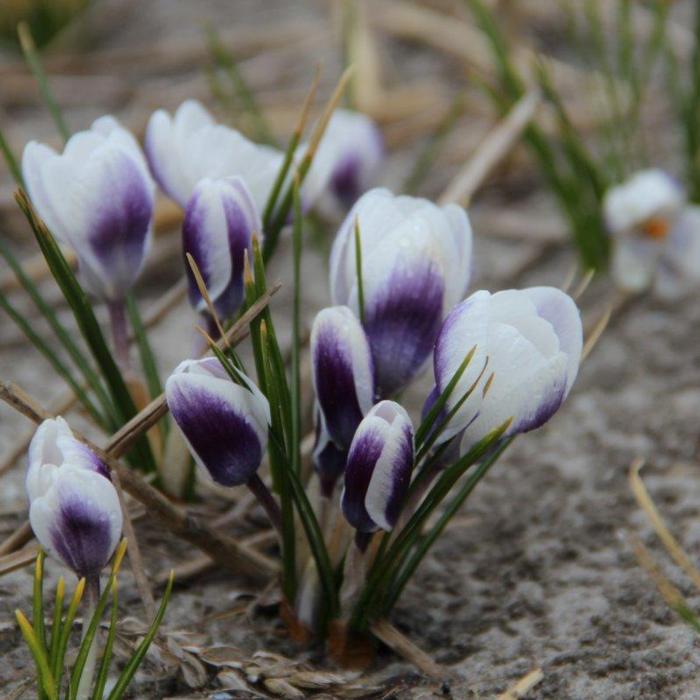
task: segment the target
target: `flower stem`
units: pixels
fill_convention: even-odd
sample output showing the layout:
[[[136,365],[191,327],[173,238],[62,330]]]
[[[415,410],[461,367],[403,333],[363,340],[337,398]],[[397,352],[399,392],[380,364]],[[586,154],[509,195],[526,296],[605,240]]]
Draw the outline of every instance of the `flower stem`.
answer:
[[[112,301],[107,304],[108,308],[112,333],[115,357],[122,371],[127,371],[130,369],[129,348],[129,338],[125,305],[123,301]]]
[[[80,680],[77,693],[77,700],[87,700],[90,696],[90,691],[93,679],[96,661],[98,644],[96,643],[97,635],[95,635],[90,647]],[[86,581],[86,587],[87,609],[83,619],[82,636],[84,638],[88,630],[98,602],[100,597],[100,585],[99,574],[95,574],[88,577]]]
[[[261,479],[257,473],[251,477],[247,483],[248,487],[265,511],[269,519],[276,530],[282,537],[282,520],[280,508],[270,491]]]

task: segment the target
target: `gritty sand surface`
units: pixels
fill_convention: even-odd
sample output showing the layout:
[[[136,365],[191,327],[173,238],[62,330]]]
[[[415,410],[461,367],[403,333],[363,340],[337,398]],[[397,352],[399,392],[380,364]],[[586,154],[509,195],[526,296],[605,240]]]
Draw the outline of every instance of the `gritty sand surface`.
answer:
[[[566,405],[544,430],[519,438],[483,482],[420,569],[393,615],[393,624],[450,671],[443,682],[427,680],[387,651],[381,653],[372,679],[396,698],[493,698],[534,667],[541,666],[545,678],[526,698],[625,700],[700,698],[700,649],[693,633],[668,609],[631,552],[630,535],[639,536],[663,562],[663,569],[694,605],[700,597],[656,545],[649,526],[634,503],[627,481],[628,464],[638,455],[649,460],[643,474],[657,505],[694,561],[700,553],[700,473],[698,464],[700,397],[700,306],[693,296],[669,306],[645,298],[628,305],[615,318],[585,366]],[[167,618],[168,629],[197,633],[196,644],[234,644],[245,657],[263,649],[301,658],[324,668],[317,654],[293,646],[270,610],[246,610],[259,586],[216,570],[176,590]],[[534,249],[531,243],[499,240],[486,230],[477,230],[474,289],[562,283],[573,259],[570,250],[550,251],[526,271],[518,273]],[[193,37],[203,16],[232,22],[230,2],[187,3],[164,0],[140,5],[107,42]],[[31,673],[30,662],[11,615],[16,606],[28,609],[32,577],[27,569],[0,578],[0,688],[8,692]],[[1,378],[14,380],[46,404],[62,390],[44,361],[16,340],[15,328],[5,318],[0,325]],[[218,687],[210,667],[201,678],[206,687],[188,691],[196,672],[174,674],[153,657],[139,678],[133,697],[209,697]],[[141,516],[136,526],[149,575],[191,556],[191,551]],[[155,335],[164,374],[188,353],[193,317],[184,303],[158,327]],[[0,481],[0,533],[4,538],[26,516],[20,465]],[[328,300],[324,254],[308,249],[304,261],[306,323]],[[322,4],[235,2],[235,11],[247,22],[257,24],[286,16],[315,16]],[[154,299],[180,272],[180,261],[174,256],[146,277],[139,293],[144,300]],[[29,425],[3,405],[0,409],[0,453],[4,454]],[[594,322],[612,293],[603,280],[587,291],[581,303],[586,324]],[[50,132],[47,120],[32,113],[12,130],[18,146],[31,135]],[[507,193],[492,186],[475,203],[475,218],[508,202]],[[289,291],[285,287],[272,305],[284,339],[288,335]],[[125,574],[122,601],[128,615],[144,617],[129,574]],[[283,244],[269,278],[289,280],[289,245]],[[82,126],[104,109],[92,104],[70,110],[71,123]],[[417,406],[430,384],[427,375],[412,390],[408,401]],[[404,154],[394,155],[385,180],[395,186]],[[525,218],[536,200],[521,197],[515,205]],[[22,252],[32,252],[26,240],[17,242]],[[54,579],[60,567],[49,565]],[[248,528],[261,521],[256,513]]]

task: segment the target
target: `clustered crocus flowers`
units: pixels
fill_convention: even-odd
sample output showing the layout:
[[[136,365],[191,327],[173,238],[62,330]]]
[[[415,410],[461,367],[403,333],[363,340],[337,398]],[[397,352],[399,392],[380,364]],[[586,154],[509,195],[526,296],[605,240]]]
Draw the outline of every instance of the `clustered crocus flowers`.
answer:
[[[378,590],[392,580],[376,573],[379,537],[398,529],[397,539],[385,539],[387,567],[404,565],[410,544],[401,527],[420,533],[436,497],[432,482],[443,498],[473,459],[485,464],[507,437],[539,428],[554,415],[571,391],[582,356],[582,324],[577,306],[567,293],[548,287],[468,294],[473,267],[472,230],[466,210],[455,204],[443,205],[370,186],[383,158],[377,126],[362,115],[341,110],[333,117],[300,193],[301,213],[316,205],[330,213],[346,212],[333,243],[330,259],[330,304],[314,318],[309,342],[315,439],[311,453],[302,454],[290,407],[278,405],[291,395],[285,368],[275,368],[274,345],[256,355],[257,382],[246,374],[240,359],[232,354],[182,360],[165,383],[165,396],[172,419],[197,464],[221,487],[249,487],[280,534],[279,547],[292,582],[283,580],[285,595],[302,623],[311,626],[327,611],[348,621],[351,612],[321,603],[314,597],[335,588],[337,607],[367,604],[371,597],[362,587],[365,575]],[[23,166],[32,201],[59,239],[76,250],[82,278],[93,295],[111,305],[123,302],[142,265],[151,235],[154,187],[146,162],[162,191],[184,208],[182,238],[191,305],[213,328],[234,320],[258,285],[262,257],[243,274],[265,236],[263,214],[285,155],[277,148],[253,143],[234,129],[217,123],[200,103],[187,100],[172,115],[159,109],[148,124],[144,159],[135,140],[110,117],[96,121],[91,130],[72,137],[61,157],[43,145],[29,144]],[[104,465],[59,419],[42,424],[32,444],[27,482],[33,529],[46,549],[83,576],[95,576],[113,553],[122,526],[119,502]],[[422,416],[411,416],[401,396],[432,367],[435,388],[419,397],[425,406]],[[652,216],[674,217],[683,200],[668,198],[644,215],[647,227]],[[284,530],[302,520],[309,547],[297,547],[297,538]],[[269,488],[263,474],[268,465],[284,472]],[[308,145],[301,144],[290,160],[302,158]],[[115,179],[111,198],[104,192],[110,177]],[[614,224],[626,231],[635,225],[628,220]],[[289,513],[290,493],[298,511]],[[265,338],[276,338],[271,324]]]
[[[604,218],[613,240],[612,274],[617,285],[626,293],[640,293],[652,287],[658,297],[673,300],[700,286],[700,207],[688,203],[681,185],[663,170],[651,169],[637,172],[624,182],[611,188],[606,194],[603,203]]]

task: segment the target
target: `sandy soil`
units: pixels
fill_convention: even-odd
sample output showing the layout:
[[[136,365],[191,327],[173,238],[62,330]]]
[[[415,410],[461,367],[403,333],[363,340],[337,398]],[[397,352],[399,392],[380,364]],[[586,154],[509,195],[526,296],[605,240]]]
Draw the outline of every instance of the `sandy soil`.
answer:
[[[541,665],[545,678],[526,698],[626,700],[700,698],[700,653],[694,634],[667,608],[633,556],[628,535],[635,533],[662,555],[629,492],[626,472],[633,457],[643,456],[650,462],[643,473],[653,497],[694,560],[700,553],[698,450],[700,399],[700,306],[692,297],[667,307],[647,298],[628,305],[615,319],[585,366],[566,405],[548,426],[536,433],[519,438],[483,482],[406,591],[392,618],[394,624],[450,671],[443,680],[428,680],[386,650],[381,653],[374,673],[363,682],[397,698],[492,698],[531,669]],[[203,635],[189,638],[189,644],[229,644],[238,647],[242,658],[264,649],[323,665],[316,651],[302,651],[290,643],[270,610],[249,611],[250,595],[259,591],[250,582],[213,571],[177,589],[168,614],[168,629]],[[524,274],[518,272],[534,250],[532,243],[498,240],[489,230],[477,230],[475,289],[562,283],[573,257],[569,251],[549,252]],[[122,28],[106,40],[117,46],[126,37],[136,45],[153,36],[173,40],[196,36],[202,16],[232,20],[225,2],[180,3],[160,1],[126,15]],[[29,607],[30,571],[21,570],[0,579],[0,688],[9,692],[32,672],[13,621],[12,610]],[[212,667],[200,667],[191,659],[186,676],[164,668],[155,655],[141,676],[133,697],[249,697],[243,692],[212,695],[219,686]],[[61,389],[44,362],[19,342],[10,322],[3,321],[0,330],[2,377],[16,381],[47,404]],[[187,549],[141,517],[136,526],[150,575],[192,555]],[[164,372],[187,353],[193,316],[183,304],[159,327],[156,336]],[[25,515],[20,466],[3,478],[0,493],[0,537],[8,534]],[[306,320],[327,301],[323,254],[309,249],[304,258]],[[275,12],[314,18],[322,4],[236,2],[241,17],[258,27]],[[142,288],[143,299],[152,299],[180,274],[179,260],[172,258],[149,276]],[[22,418],[0,405],[0,452],[5,452],[28,427]],[[50,132],[46,118],[27,110],[27,120],[12,122],[12,139],[20,146],[27,137]],[[586,322],[594,320],[613,291],[597,281],[581,300]],[[475,204],[475,217],[504,206],[508,190],[492,186]],[[126,612],[137,618],[143,615],[128,573],[121,598]],[[103,110],[91,104],[67,112],[72,124],[83,125]],[[140,127],[142,110],[154,103],[142,99],[118,107]],[[675,568],[663,567],[693,604],[700,598]],[[270,277],[288,279],[289,252],[283,245]],[[398,183],[406,154],[395,155],[385,179],[390,186]],[[289,297],[284,289],[273,306],[284,329]],[[525,218],[538,200],[521,199],[515,205]],[[204,669],[205,686],[196,692],[187,686]],[[429,384],[426,377],[416,385],[411,398],[416,401]],[[193,76],[172,78],[173,92]],[[168,78],[160,74],[160,96]]]

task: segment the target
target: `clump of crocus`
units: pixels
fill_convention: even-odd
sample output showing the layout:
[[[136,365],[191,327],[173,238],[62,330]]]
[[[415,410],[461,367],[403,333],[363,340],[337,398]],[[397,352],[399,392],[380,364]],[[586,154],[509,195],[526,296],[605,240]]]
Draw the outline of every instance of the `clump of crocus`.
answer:
[[[97,298],[107,303],[111,314],[117,354],[124,365],[128,361],[128,345],[124,307],[124,299],[138,278],[151,243],[155,187],[139,145],[131,134],[110,115],[95,121],[89,130],[74,134],[68,141],[61,155],[42,143],[30,142],[25,148],[22,161],[22,172],[32,203],[55,237],[75,252],[79,263],[79,272],[83,285]]]
[[[147,128],[145,142],[145,151],[155,179],[166,194],[185,209],[199,181],[205,178],[214,179],[236,176],[241,177],[248,188],[259,211],[263,211],[284,158],[282,152],[274,148],[249,141],[238,131],[216,122],[210,113],[197,100],[187,100],[180,105],[173,116],[164,110],[158,110],[151,116]]]
[[[75,438],[68,424],[61,417],[45,420],[37,430],[30,444],[26,485],[30,506],[30,523],[37,538],[47,552],[67,565],[81,578],[86,578],[89,585],[97,586],[100,572],[110,559],[120,539],[122,526],[122,513],[117,493],[109,477],[109,472],[100,458],[87,446]]]
[[[571,297],[555,287],[536,287],[522,290],[508,290],[491,294],[484,290],[476,292],[454,308],[445,320],[437,338],[434,355],[435,395],[442,394],[462,367],[468,354],[474,350],[471,360],[449,395],[444,411],[453,415],[438,438],[440,443],[460,434],[462,453],[507,420],[512,419],[506,434],[522,433],[540,427],[557,411],[570,391],[578,372],[582,349],[582,326],[578,309]]]
[[[373,356],[377,389],[381,397],[391,396],[413,379],[429,357],[443,318],[452,306],[463,298],[468,287],[472,261],[472,234],[469,220],[463,208],[453,204],[440,207],[425,199],[394,195],[386,189],[374,189],[363,195],[348,214],[334,241],[330,263],[330,285],[333,304],[348,305],[362,321]],[[355,256],[360,247],[361,266]],[[358,281],[358,267],[361,267],[361,285]],[[363,304],[360,309],[361,291]]]
[[[224,319],[232,319],[239,308],[244,295],[243,278],[245,252],[252,253],[252,237],[261,233],[262,225],[259,213],[251,194],[243,179],[239,177],[229,177],[216,180],[205,178],[198,183],[187,205],[183,227],[183,253],[191,255],[197,266],[217,314]],[[192,269],[186,259],[185,264],[188,278],[190,302],[199,313],[206,315],[208,311],[206,302],[202,297]]]
[[[679,297],[700,285],[700,207],[688,204],[681,186],[669,175],[658,168],[638,172],[622,184],[613,187],[606,193],[603,204],[605,220],[614,241],[612,272],[616,284],[625,292],[639,293],[652,287],[659,297],[671,299]]]
[[[325,494],[330,495],[338,477],[344,469],[347,452],[359,423],[374,403],[374,377],[372,357],[367,339],[359,321],[347,306],[325,308],[315,317],[311,333],[312,378],[316,397],[316,407],[317,437],[314,452],[314,462]]]

